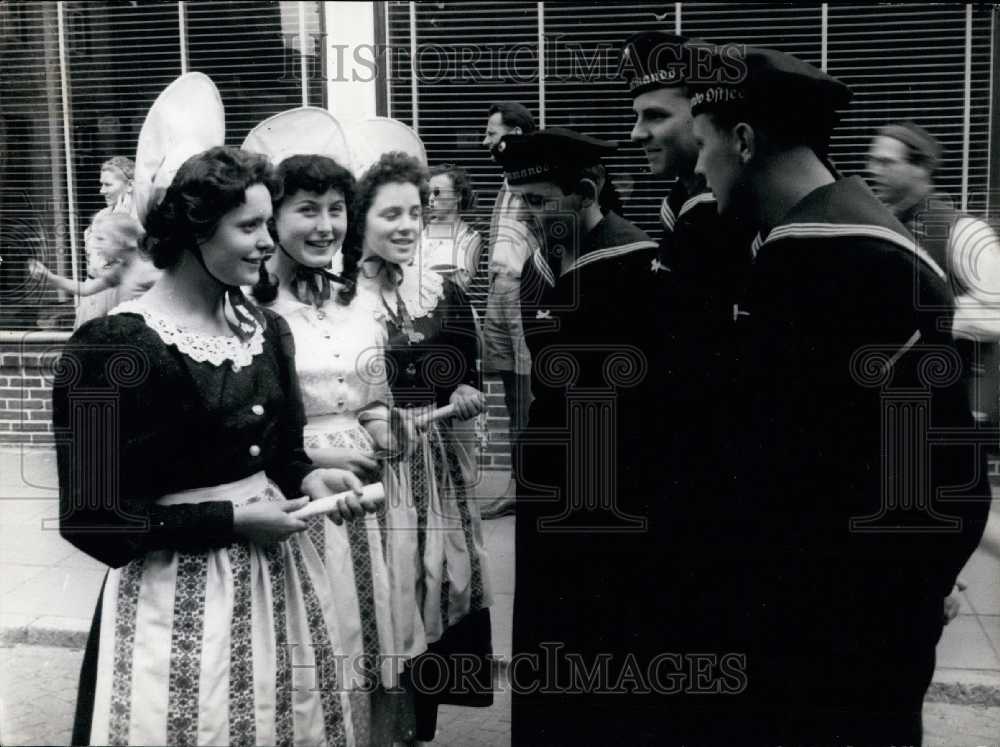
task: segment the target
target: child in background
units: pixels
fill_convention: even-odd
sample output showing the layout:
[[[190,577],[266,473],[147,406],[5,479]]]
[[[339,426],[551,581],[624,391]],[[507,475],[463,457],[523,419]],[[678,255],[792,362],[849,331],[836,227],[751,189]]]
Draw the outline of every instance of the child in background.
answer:
[[[154,284],[160,273],[139,251],[139,241],[143,232],[137,220],[126,212],[99,213],[87,231],[86,248],[88,256],[93,258],[94,277],[78,282],[55,274],[40,262],[32,259],[30,266],[32,274],[43,277],[54,287],[87,298],[103,293],[102,302],[96,305],[79,304],[74,329],[90,319],[102,316],[120,303],[140,296]]]
[[[135,166],[132,160],[123,156],[115,156],[102,163],[99,175],[100,194],[106,205],[93,218],[84,233],[87,279],[80,285],[70,279],[52,274],[41,263],[29,262],[29,270],[36,275],[44,275],[54,286],[82,296],[76,306],[74,330],[88,320],[105,316],[112,308],[125,299],[123,294],[113,292],[111,286],[104,286],[98,290],[90,290],[86,293],[79,293],[79,289],[91,281],[98,279],[105,261],[96,254],[95,245],[90,239],[94,227],[99,220],[116,213],[124,213],[136,220],[137,216],[133,193],[133,185]]]

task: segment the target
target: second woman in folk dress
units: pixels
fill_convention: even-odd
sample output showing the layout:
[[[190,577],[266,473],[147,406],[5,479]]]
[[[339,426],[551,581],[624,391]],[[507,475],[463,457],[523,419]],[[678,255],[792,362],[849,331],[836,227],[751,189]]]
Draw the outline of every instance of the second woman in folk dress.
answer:
[[[321,155],[296,155],[282,161],[276,170],[284,192],[274,209],[277,250],[253,291],[256,299],[284,317],[293,332],[296,345],[295,365],[301,384],[306,417],[304,440],[307,455],[319,466],[349,469],[367,482],[383,481],[382,466],[375,455],[392,447],[388,429],[388,393],[384,361],[385,327],[362,298],[344,302],[343,288],[326,269],[346,234],[355,178],[332,159]],[[403,658],[423,651],[424,640],[412,641],[393,630],[393,601],[397,621],[409,617],[411,631],[417,616],[413,605],[391,596],[386,561],[386,516],[382,513],[337,526],[326,520],[313,521],[309,531],[325,560],[336,598],[342,643],[349,658],[347,668],[356,738],[359,744],[386,744],[407,736],[405,724],[413,720],[400,717],[400,703],[385,691],[393,687]]]
[[[385,155],[363,175],[358,185],[347,238],[342,255],[343,275],[367,306],[380,308],[388,333],[388,371],[394,405],[419,427],[414,451],[396,464],[413,500],[412,517],[416,539],[410,561],[418,568],[414,593],[428,644],[428,654],[412,661],[409,673],[416,700],[417,738],[423,741],[433,739],[439,702],[483,707],[493,703],[489,659],[492,652],[489,613],[491,602],[487,564],[477,506],[468,493],[447,423],[419,425],[432,408],[452,404],[458,419],[472,418],[485,409],[475,364],[477,339],[470,305],[459,287],[419,262],[417,251],[423,211],[428,199],[428,172],[417,160],[396,151]],[[446,684],[440,681],[443,661],[451,678]],[[403,558],[391,560],[390,573],[397,573]],[[464,688],[459,686],[459,672],[464,672]]]

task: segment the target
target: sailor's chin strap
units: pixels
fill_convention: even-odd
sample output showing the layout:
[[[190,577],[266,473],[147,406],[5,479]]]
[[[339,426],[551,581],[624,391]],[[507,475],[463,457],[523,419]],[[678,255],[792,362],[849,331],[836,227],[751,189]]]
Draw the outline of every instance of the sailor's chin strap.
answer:
[[[248,341],[259,328],[263,329],[265,322],[258,309],[246,296],[240,287],[224,283],[209,270],[204,260],[200,246],[195,246],[192,251],[205,273],[217,283],[224,288],[224,316],[229,327],[241,341]]]

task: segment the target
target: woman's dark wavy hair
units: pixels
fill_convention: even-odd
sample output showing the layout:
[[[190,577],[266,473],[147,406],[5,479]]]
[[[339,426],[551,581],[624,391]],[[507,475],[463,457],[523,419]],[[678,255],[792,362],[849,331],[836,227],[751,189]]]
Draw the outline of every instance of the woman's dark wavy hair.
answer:
[[[280,185],[269,162],[265,157],[228,146],[217,146],[188,158],[181,166],[170,185],[161,203],[147,215],[145,247],[157,268],[165,269],[176,266],[185,250],[191,249],[214,234],[222,217],[245,202],[247,188],[262,183],[274,199],[281,198]]]
[[[379,189],[386,184],[397,183],[410,183],[418,188],[422,207],[426,208],[429,198],[429,174],[427,169],[419,160],[400,151],[394,151],[382,155],[380,159],[367,170],[358,183],[350,213],[352,217],[342,251],[343,262],[342,275],[347,282],[338,292],[337,301],[344,305],[350,304],[356,292],[356,281],[363,249],[366,218]]]
[[[276,175],[281,187],[281,195],[274,201],[274,211],[275,217],[285,200],[301,190],[321,195],[332,189],[342,193],[347,209],[347,220],[350,227],[356,182],[351,172],[329,157],[314,155],[296,155],[281,161],[276,170]],[[270,304],[275,300],[278,290],[277,279],[267,271],[266,267],[262,263],[258,282],[251,291],[256,301],[263,304]],[[279,239],[272,225],[272,237],[277,244]]]
[[[464,168],[452,163],[446,163],[431,167],[429,171],[430,178],[446,173],[451,177],[455,191],[458,197],[458,208],[460,213],[467,211],[473,206],[475,195],[470,178]]]

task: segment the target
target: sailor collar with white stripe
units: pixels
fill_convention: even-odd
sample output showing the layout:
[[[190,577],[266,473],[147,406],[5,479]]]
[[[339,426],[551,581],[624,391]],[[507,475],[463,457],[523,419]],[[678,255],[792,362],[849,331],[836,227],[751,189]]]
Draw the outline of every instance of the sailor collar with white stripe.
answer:
[[[703,180],[700,189],[691,196],[679,183],[662,201],[660,212],[661,221],[668,231],[673,231],[678,220],[695,207],[704,203],[716,203],[716,199],[713,193],[705,187]],[[679,208],[675,207],[680,202]]]
[[[622,257],[637,251],[648,249],[655,249],[656,245],[643,231],[614,213],[609,211],[593,230],[588,234],[586,247],[567,270],[566,274],[595,263]],[[540,249],[536,249],[533,259],[535,267],[545,279],[549,286],[554,287],[556,282],[556,273]]]
[[[859,176],[839,180],[814,190],[789,212],[781,224],[772,229],[762,241],[753,241],[759,250],[768,245],[788,238],[874,238],[884,240],[908,251],[918,258],[943,280],[947,274],[932,257],[915,243],[905,228],[874,196]]]

